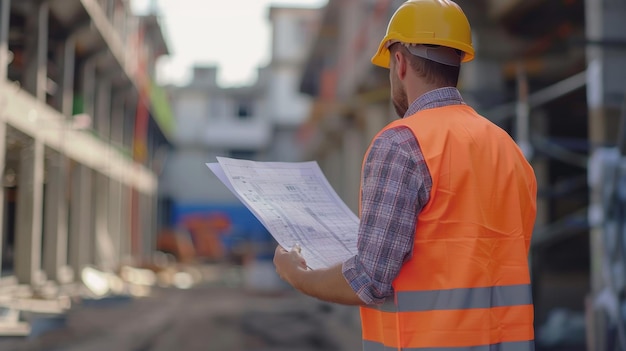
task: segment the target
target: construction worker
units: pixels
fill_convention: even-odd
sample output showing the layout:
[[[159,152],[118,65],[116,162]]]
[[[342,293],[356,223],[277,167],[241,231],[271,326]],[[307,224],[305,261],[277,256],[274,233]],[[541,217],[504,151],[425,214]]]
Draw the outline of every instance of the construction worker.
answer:
[[[382,129],[373,139],[363,161],[357,255],[339,265],[325,269],[307,270],[304,260],[297,251],[276,247],[274,261],[278,274],[295,288],[308,295],[327,301],[360,306],[364,350],[534,351],[533,312],[528,261],[529,247],[536,214],[536,181],[533,170],[518,147],[508,134],[466,105],[456,87],[461,64],[474,58],[469,22],[460,7],[450,0],[410,0],[400,6],[390,20],[386,34],[372,60],[373,64],[390,69],[391,99],[399,118]]]

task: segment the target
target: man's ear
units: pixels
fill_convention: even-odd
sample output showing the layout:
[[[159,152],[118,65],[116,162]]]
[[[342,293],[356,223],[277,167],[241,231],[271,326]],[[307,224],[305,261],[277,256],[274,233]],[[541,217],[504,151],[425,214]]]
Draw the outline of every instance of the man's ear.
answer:
[[[405,77],[407,72],[407,65],[408,63],[403,53],[399,51],[394,52],[395,64],[396,62],[394,69],[395,67],[396,73],[397,75],[400,80],[404,80]]]

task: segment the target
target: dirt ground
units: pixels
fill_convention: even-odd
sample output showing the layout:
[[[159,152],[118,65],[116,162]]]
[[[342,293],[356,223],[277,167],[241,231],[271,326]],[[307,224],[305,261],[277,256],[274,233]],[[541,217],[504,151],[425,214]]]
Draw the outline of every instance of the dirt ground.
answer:
[[[35,338],[13,339],[0,339],[0,350],[97,351],[101,350],[136,351],[196,350],[209,351],[310,351],[321,350],[330,351],[359,350],[361,346],[358,313],[355,308],[328,304],[302,295],[290,289],[272,294],[253,293],[239,286],[204,285],[185,290],[171,288],[154,290],[151,296],[142,298],[112,298],[90,303],[79,304],[71,309],[61,321],[62,327],[42,334]]]

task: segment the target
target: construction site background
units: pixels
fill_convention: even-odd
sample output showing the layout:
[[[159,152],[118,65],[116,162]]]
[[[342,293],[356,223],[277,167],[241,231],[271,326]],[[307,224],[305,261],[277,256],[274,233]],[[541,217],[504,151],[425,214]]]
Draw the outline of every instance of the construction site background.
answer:
[[[372,136],[395,117],[389,98],[389,72],[370,64],[389,19],[403,0],[329,0],[320,8],[272,6],[266,10],[271,29],[270,60],[257,70],[258,80],[249,86],[223,87],[218,82],[219,67],[203,64],[192,68],[193,78],[183,86],[158,86],[155,81],[157,60],[170,54],[163,14],[155,0],[146,13],[133,13],[130,0],[0,0],[0,226],[0,350],[168,350],[359,350],[358,310],[322,303],[294,292],[278,279],[271,262],[275,242],[255,218],[204,165],[220,156],[266,161],[317,161],[337,193],[356,214],[358,207],[361,161]],[[458,0],[472,25],[476,59],[462,66],[459,88],[466,102],[510,133],[534,167],[538,182],[538,215],[530,254],[537,350],[598,351],[626,350],[626,75],[626,0]]]

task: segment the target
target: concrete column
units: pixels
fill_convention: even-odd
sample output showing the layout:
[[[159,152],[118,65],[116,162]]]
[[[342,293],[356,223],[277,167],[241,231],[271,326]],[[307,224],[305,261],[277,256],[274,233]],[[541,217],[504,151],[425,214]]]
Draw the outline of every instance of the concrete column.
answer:
[[[138,100],[138,93],[134,91],[130,91],[126,97],[126,109],[124,121],[123,126],[123,145],[127,148],[132,151],[133,143],[133,137],[135,125],[136,115]]]
[[[68,118],[72,116],[73,110],[74,88],[75,57],[76,41],[74,35],[70,35],[59,47],[57,55],[61,70],[59,85],[59,97],[55,100],[56,104],[56,107],[62,114]]]
[[[541,311],[543,301],[542,297],[545,293],[544,283],[545,281],[542,261],[546,255],[544,251],[535,249],[531,249],[529,259],[529,266],[531,274],[532,290],[535,306],[537,311]],[[538,233],[549,224],[550,216],[550,198],[547,196],[537,197],[537,204],[535,226],[535,233],[533,237],[533,242],[544,239]],[[539,154],[531,158],[530,162],[534,170],[538,186],[548,186],[549,182],[550,169],[549,165],[550,161],[549,157]],[[533,130],[544,136],[548,136],[548,115],[544,110],[536,109],[530,115],[530,122],[533,126]]]
[[[343,151],[342,149],[342,145],[334,145],[332,149],[327,149],[326,162],[326,167],[324,171],[329,181],[340,197],[345,201],[344,186],[344,178],[343,180],[344,172],[344,160],[342,156]]]
[[[92,126],[95,127],[95,105],[96,83],[96,70],[95,66],[94,59],[88,59],[82,64],[80,69],[81,79],[81,97],[83,101],[83,113],[89,115],[92,119]]]
[[[364,7],[361,1],[352,1],[344,1],[341,7],[341,15],[340,28],[338,38],[339,45],[338,60],[338,66],[339,74],[341,78],[337,79],[336,92],[339,99],[348,98],[354,94],[357,82],[362,76],[359,65],[355,64],[361,56],[359,52],[357,52],[356,41],[360,37],[359,33],[363,31],[363,22],[371,19],[365,18],[363,9]]]
[[[151,256],[155,250],[156,252],[157,240],[157,236],[159,232],[159,210],[158,195],[155,191],[155,193],[149,195],[150,200],[151,210],[149,215],[150,217],[151,229],[150,235],[151,239],[150,252]]]
[[[3,245],[6,241],[6,238],[4,237],[5,219],[5,212],[4,205],[5,201],[4,186],[0,186],[0,273],[2,273],[2,259]],[[0,121],[0,165],[2,165],[0,168],[1,173],[0,174],[4,174],[5,169],[6,147],[6,124],[4,121]]]
[[[466,103],[476,108],[480,108],[481,104],[488,105],[492,105],[501,103],[505,97],[504,93],[506,89],[502,75],[500,62],[493,60],[477,58],[475,60],[462,64],[459,80],[459,90],[463,93],[463,97]]]
[[[20,156],[16,232],[16,248],[15,273],[19,282],[25,284],[37,284],[41,283],[40,271],[41,267],[41,251],[43,199],[44,153],[44,145],[41,140],[31,140],[31,142],[22,149]]]
[[[115,4],[116,1],[112,0],[106,0],[102,6],[106,14],[108,20],[112,23],[113,23],[114,16]]]
[[[44,249],[43,254],[44,270],[48,279],[66,282],[67,278],[63,273],[67,271],[68,221],[68,203],[67,192],[69,183],[67,178],[68,174],[68,162],[67,157],[59,153],[55,153],[50,156],[47,166],[47,183],[45,188],[44,221]]]
[[[130,204],[130,243],[130,253],[133,258],[139,258],[142,253],[143,228],[145,227],[145,223],[142,222],[141,193],[135,188],[129,188],[131,197]]]
[[[8,36],[10,16],[10,0],[0,0],[0,81],[5,81],[7,78],[9,56],[8,47]],[[6,125],[4,121],[0,121],[0,166],[1,164],[0,171],[4,174],[6,150]],[[4,187],[0,186],[0,225],[4,228]],[[4,230],[0,230],[0,273],[3,271],[1,266],[2,260],[3,244],[6,240],[3,236]]]
[[[358,213],[360,188],[360,179],[362,164],[362,160],[364,155],[363,138],[363,133],[354,126],[349,126],[344,133],[343,144],[344,180],[343,179],[344,189],[344,193],[343,200],[355,214]]]
[[[98,261],[97,247],[99,243],[98,242],[98,225],[101,224],[97,221],[98,215],[99,205],[98,207],[99,193],[98,189],[99,185],[98,179],[100,175],[98,172],[91,170],[91,191],[90,189],[91,199],[90,225],[89,236],[89,242],[87,260],[87,264],[92,265],[97,265]]]
[[[618,0],[586,0],[586,32],[589,43],[587,50],[588,74],[587,94],[589,110],[589,134],[593,144],[608,142],[615,142],[618,122],[620,111],[625,95],[626,70],[622,69],[626,58],[626,52],[621,47],[614,43],[626,41],[626,25],[623,21],[626,15],[626,2]]]
[[[589,137],[594,153],[600,145],[615,144],[619,125],[620,108],[626,96],[626,72],[623,68],[623,64],[626,60],[626,52],[619,46],[610,43],[626,42],[626,25],[623,20],[626,16],[626,2],[618,0],[586,0],[585,16],[586,33],[589,44],[587,48],[587,97],[589,112]],[[593,223],[590,234],[592,299],[606,287],[605,277],[610,268],[605,266],[606,255],[602,223]],[[592,351],[606,350],[608,346],[607,335],[607,312],[591,309],[588,318],[588,349]],[[589,199],[590,205],[590,214],[601,213],[604,185],[600,182],[591,186]]]
[[[110,139],[112,144],[119,146],[123,145],[124,126],[125,110],[125,104],[127,92],[125,88],[124,90],[118,90],[113,94],[111,111],[110,128]]]
[[[94,222],[95,244],[95,262],[98,267],[107,270],[113,270],[117,262],[115,244],[110,235],[109,218],[109,178],[102,174],[95,175],[95,185],[94,189],[95,195]]]
[[[127,185],[121,184],[121,197],[120,216],[121,214],[120,223],[121,228],[120,233],[120,262],[128,262],[131,258],[131,205],[130,207],[131,199],[131,189]]]
[[[515,125],[515,139],[517,143],[527,159],[531,158],[533,153],[532,146],[530,142],[530,118],[529,91],[528,77],[522,64],[520,63],[517,68],[517,98]]]
[[[27,25],[25,57],[27,61],[25,67],[23,79],[23,85],[25,89],[37,98],[37,100],[46,102],[47,68],[48,32],[49,6],[47,1],[33,2],[35,7],[34,16],[26,16]]]
[[[95,128],[102,140],[108,141],[110,137],[111,109],[111,83],[109,78],[101,76],[97,80],[96,95],[96,111],[94,123]]]
[[[80,164],[75,164],[75,168],[72,175],[72,188],[70,204],[70,209],[71,213],[70,217],[69,248],[69,262],[76,275],[80,275],[81,269],[90,262],[92,235],[92,204],[93,200],[92,193],[92,170],[85,166]]]
[[[155,129],[158,128],[155,124],[150,124],[150,118],[148,115],[148,123],[147,121],[148,127],[147,126],[146,144],[147,154],[145,158],[146,159],[144,165],[149,168],[153,170],[153,164],[154,158],[151,156],[155,155],[156,147],[156,137]]]
[[[0,0],[0,80],[6,80],[9,60],[8,43],[8,36],[10,16],[10,4],[11,0]]]
[[[477,53],[476,58],[472,61],[461,65],[458,89],[463,93],[463,98],[467,103],[475,108],[482,108],[481,104],[488,106],[498,105],[509,99],[506,93],[507,89],[502,70],[502,57],[513,57],[524,44],[501,28],[488,24],[493,22],[485,17],[486,13],[471,1],[463,7],[466,13],[471,12],[471,18],[475,19],[472,28],[473,45]]]
[[[122,248],[122,235],[123,230],[122,215],[123,211],[122,192],[122,185],[119,181],[111,179],[109,182],[108,221],[108,226],[115,253],[115,259],[118,264],[121,260],[122,254],[121,250]]]
[[[538,184],[546,185],[549,184],[549,158],[545,156],[537,156],[532,158],[531,164],[535,172],[536,179]],[[545,110],[539,109],[535,109],[530,116],[533,130],[544,136],[548,135],[548,119],[549,117]],[[535,228],[540,228],[545,226],[549,223],[550,205],[550,200],[546,197],[541,198],[537,198],[537,211],[535,223]]]
[[[140,211],[141,215],[140,219],[142,224],[142,257],[149,258],[156,247],[155,228],[156,226],[154,213],[155,209],[155,204],[154,197],[150,194],[140,192]]]
[[[366,148],[368,146],[376,134],[391,121],[393,116],[395,116],[395,112],[386,104],[369,105],[368,108],[364,110],[364,132],[363,130]]]

